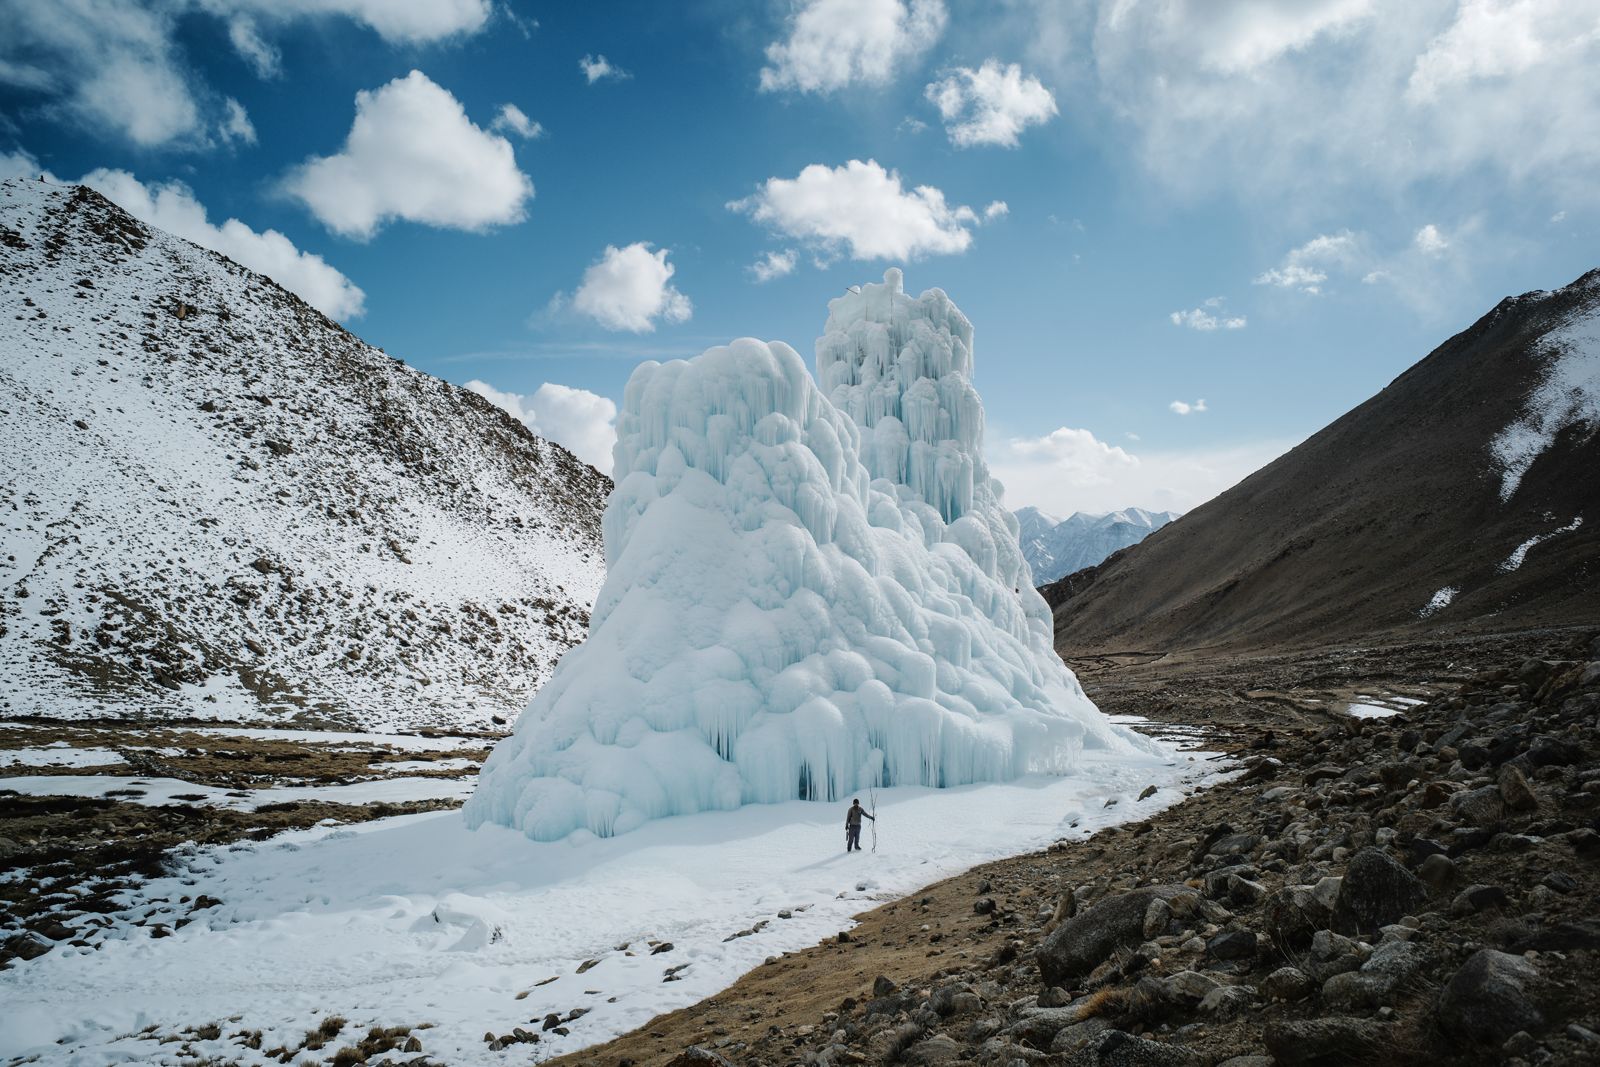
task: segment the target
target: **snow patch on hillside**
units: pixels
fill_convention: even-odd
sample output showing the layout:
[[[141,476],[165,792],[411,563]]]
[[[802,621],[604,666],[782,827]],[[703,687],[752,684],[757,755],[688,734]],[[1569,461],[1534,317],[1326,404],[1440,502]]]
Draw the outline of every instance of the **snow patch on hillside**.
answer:
[[[1576,517],[1568,524],[1555,530],[1532,536],[1521,543],[1499,566],[1499,571],[1508,573],[1519,569],[1530,550],[1539,544],[1563,533],[1574,532],[1583,525],[1583,517]]]
[[[1539,383],[1529,395],[1522,416],[1499,432],[1490,442],[1490,454],[1501,473],[1500,499],[1508,502],[1537,458],[1552,446],[1562,430],[1579,425],[1600,429],[1600,315],[1591,310],[1546,335],[1542,342],[1546,364]]]
[[[604,516],[609,571],[586,642],[567,655],[507,739],[494,750],[465,809],[469,825],[512,825],[536,840],[625,833],[654,818],[796,799],[838,801],[870,786],[953,786],[1075,770],[1084,747],[1134,758],[1154,745],[1104,720],[1053,650],[1051,612],[1033,587],[1011,516],[982,460],[983,407],[970,382],[972,326],[940,290],[910,298],[893,268],[883,281],[834,300],[816,354],[821,389],[789,345],[742,339],[688,361],[642,364],[627,385],[615,452],[617,485]]]

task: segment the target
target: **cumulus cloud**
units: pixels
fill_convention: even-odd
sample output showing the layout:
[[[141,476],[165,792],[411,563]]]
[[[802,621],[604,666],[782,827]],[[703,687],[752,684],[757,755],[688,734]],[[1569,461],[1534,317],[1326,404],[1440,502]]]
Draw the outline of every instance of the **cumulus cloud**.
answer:
[[[797,254],[792,248],[779,251],[767,251],[753,264],[748,269],[758,283],[764,283],[792,273],[797,263]]]
[[[587,269],[580,285],[571,299],[571,308],[612,331],[651,332],[659,321],[674,323],[686,321],[692,316],[692,304],[688,297],[669,284],[676,268],[667,261],[668,249],[652,250],[647,242],[636,242],[621,248],[608,245],[599,260]]]
[[[1247,325],[1247,317],[1227,315],[1223,309],[1225,302],[1222,297],[1212,297],[1203,302],[1202,306],[1192,309],[1172,312],[1169,316],[1174,325],[1205,332],[1214,331],[1220,329],[1229,330],[1244,329]]]
[[[1415,233],[1414,244],[1417,250],[1427,256],[1436,257],[1442,254],[1449,246],[1449,242],[1437,227],[1431,223],[1423,226]]]
[[[942,191],[929,185],[906,190],[898,173],[871,161],[854,160],[834,169],[818,163],[806,166],[795,179],[770,178],[751,196],[728,203],[729,210],[745,214],[785,236],[807,242],[830,256],[845,248],[857,260],[886,259],[912,260],[924,255],[959,253],[969,248],[978,216],[969,206],[949,206]]]
[[[342,17],[366,26],[390,43],[416,45],[477,33],[485,27],[492,12],[490,0],[195,0],[193,6],[234,20],[255,19],[285,23],[292,20],[320,17]]]
[[[186,18],[207,17],[224,21],[231,44],[261,78],[280,74],[281,56],[262,31],[265,24],[277,26],[312,17],[345,18],[367,26],[391,42],[415,45],[482,29],[489,12],[488,0],[162,0],[0,0],[0,84],[42,95],[47,103],[95,130],[112,132],[143,148],[167,147],[202,148],[238,140],[239,127],[225,97],[209,87],[189,62],[178,42],[177,29]]]
[[[941,0],[859,0],[806,0],[790,20],[787,39],[769,44],[765,53],[767,64],[760,72],[760,90],[767,92],[788,90],[827,93],[855,84],[882,85],[890,81],[899,66],[915,60],[938,40],[947,23],[947,12]]]
[[[1358,252],[1356,235],[1346,230],[1333,235],[1320,235],[1287,253],[1282,263],[1277,267],[1266,270],[1254,279],[1254,284],[1296,289],[1312,294],[1320,294],[1329,276],[1327,270],[1332,266],[1343,266],[1352,262]]]
[[[986,223],[1006,217],[1009,213],[1009,205],[1004,201],[997,200],[989,203],[983,210],[983,218]]]
[[[501,391],[479,380],[471,380],[463,387],[480,395],[516,418],[537,435],[560,444],[586,463],[609,475],[612,470],[612,449],[616,440],[615,421],[617,410],[613,401],[595,393],[554,383],[543,383],[531,396]]]
[[[1034,76],[1024,76],[1020,64],[1003,65],[992,57],[977,68],[955,68],[941,80],[925,86],[925,96],[938,109],[951,143],[962,148],[984,145],[1017,147],[1019,135],[1027,126],[1045,123],[1058,112],[1053,94]]]
[[[1473,184],[1485,201],[1526,184],[1596,202],[1600,189],[1590,178],[1600,160],[1600,11],[1591,0],[1455,0],[1436,3],[1380,4],[1372,0],[1163,0],[1156,2],[1018,0],[1030,47],[1027,61],[1086,98],[1101,99],[1124,124],[1152,172],[1175,187],[1198,194],[1220,191],[1258,203],[1263,194],[1293,205],[1326,201],[1332,193],[1370,201],[1375,189],[1393,193],[1482,169]]]
[[[611,63],[604,55],[585,55],[579,62],[579,67],[590,85],[604,79],[623,80],[631,77],[630,73]]]
[[[505,103],[501,108],[491,125],[490,129],[496,132],[511,132],[524,139],[536,139],[542,136],[544,132],[542,125],[536,121],[532,120],[519,108],[515,104]]]
[[[1174,400],[1169,405],[1169,411],[1180,416],[1186,416],[1192,413],[1202,413],[1208,410],[1205,399],[1197,399],[1193,404],[1180,400]]]
[[[343,274],[325,262],[321,256],[299,250],[287,237],[275,230],[258,231],[231,217],[218,226],[209,222],[205,208],[185,185],[176,181],[147,185],[125,170],[96,169],[79,180],[92,187],[143,222],[230,257],[247,268],[266,275],[332,318],[348,319],[360,316],[364,309],[364,293]]]
[[[1009,506],[1032,505],[1054,514],[1101,513],[1132,505],[1158,510],[1190,511],[1288,450],[1293,442],[1267,441],[1222,449],[1134,452],[1101,441],[1089,430],[1063,427],[1039,438],[1010,438],[990,447],[989,468],[1004,483]]]
[[[518,169],[510,142],[473,124],[455,97],[416,70],[373,91],[357,92],[355,119],[341,151],[331,156],[311,159],[284,178],[283,190],[303,202],[323,224],[342,235],[367,240],[391,219],[401,219],[438,227],[478,231],[523,220],[525,202],[535,194],[531,180]]]

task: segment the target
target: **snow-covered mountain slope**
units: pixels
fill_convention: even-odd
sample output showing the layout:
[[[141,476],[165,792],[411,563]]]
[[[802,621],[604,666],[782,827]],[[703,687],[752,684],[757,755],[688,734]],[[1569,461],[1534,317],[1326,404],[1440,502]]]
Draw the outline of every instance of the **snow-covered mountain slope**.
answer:
[[[1230,490],[1094,569],[1074,574],[1041,591],[1056,609],[1058,647],[1068,656],[1100,651],[1311,645],[1336,641],[1600,623],[1600,270],[1594,269],[1561,289],[1507,298],[1469,328],[1451,338],[1365,402]]]
[[[1130,546],[1179,517],[1176,512],[1152,512],[1138,508],[1129,508],[1103,515],[1095,515],[1079,512],[1063,520],[1030,506],[1016,511],[1023,554],[1030,567],[1035,586],[1044,585],[1083,568],[1096,565],[1120,549]]]
[[[1084,748],[1147,759],[1152,746],[1101,716],[1052,649],[1049,609],[1031,584],[1011,516],[982,460],[983,406],[970,382],[972,326],[939,289],[908,297],[897,269],[834,302],[817,351],[817,381],[790,346],[744,338],[686,361],[641,364],[627,386],[615,449],[617,488],[604,515],[608,571],[588,640],[568,655],[507,740],[496,747],[464,812],[470,825],[502,823],[543,841],[586,832],[610,837],[655,818],[797,799],[837,802],[871,786],[946,786],[1009,780],[1031,772],[1072,773]]]
[[[519,709],[565,651],[582,637],[603,572],[599,522],[610,481],[473,394],[429,377],[365,344],[273,283],[212,252],[142,225],[90,189],[10,180],[0,185],[0,680],[0,716],[198,716],[225,720],[286,719],[377,728],[483,725]]]

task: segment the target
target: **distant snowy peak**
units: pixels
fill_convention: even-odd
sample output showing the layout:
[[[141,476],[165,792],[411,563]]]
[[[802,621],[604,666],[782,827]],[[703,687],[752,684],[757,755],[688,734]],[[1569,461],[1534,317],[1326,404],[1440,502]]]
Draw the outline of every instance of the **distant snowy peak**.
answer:
[[[1180,516],[1178,512],[1153,512],[1138,508],[1128,508],[1100,516],[1079,512],[1061,521],[1031,506],[1016,511],[1023,554],[1029,565],[1035,586],[1040,586],[1087,567],[1096,565],[1118,550],[1133,545]]]
[[[1016,528],[982,462],[982,408],[969,381],[971,326],[939,290],[908,298],[896,271],[834,303],[816,357],[827,395],[789,345],[744,338],[686,361],[641,364],[628,383],[618,424],[615,488],[604,517],[609,569],[587,640],[568,655],[485,765],[464,814],[470,825],[504,823],[540,840],[627,832],[652,818],[798,799],[837,803],[870,786],[951,786],[1074,770],[1085,747],[1132,760],[1149,756],[1152,746],[1101,716],[1051,647],[1050,610],[1028,580]]]
[[[581,638],[603,574],[599,521],[610,481],[473,394],[418,372],[358,339],[277,285],[218,255],[140,223],[89,188],[12,180],[0,187],[0,545],[0,716],[171,716],[231,720],[289,719],[377,728],[489,725],[493,716],[513,716],[563,653]]]

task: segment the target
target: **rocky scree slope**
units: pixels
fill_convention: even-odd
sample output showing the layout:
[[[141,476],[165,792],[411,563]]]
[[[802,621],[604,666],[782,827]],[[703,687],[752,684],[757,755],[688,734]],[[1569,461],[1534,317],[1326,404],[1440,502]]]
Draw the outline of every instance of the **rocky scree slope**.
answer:
[[[1398,716],[1260,733],[1249,743],[1238,779],[1143,821],[985,867],[876,910],[835,943],[768,963],[729,992],[581,1056],[581,1062],[690,1065],[871,1064],[1098,1067],[1253,1067],[1368,1064],[1571,1064],[1600,1062],[1600,1008],[1592,989],[1600,943],[1600,636],[1555,659],[1530,659],[1473,675],[1455,691]],[[857,978],[843,1000],[769,1026],[759,986],[798,988],[845,973],[869,957],[887,972]],[[643,1050],[698,1032],[695,1048],[654,1055]],[[954,892],[969,901],[967,922],[939,910]]]
[[[1078,512],[1061,521],[1033,507],[1025,507],[1015,511],[1024,556],[1030,566],[1036,586],[1053,582],[1066,575],[1100,563],[1114,552],[1137,543],[1178,517],[1175,512],[1151,512],[1138,508],[1129,508],[1103,515],[1094,515]]]
[[[482,727],[521,708],[564,651],[580,640],[604,571],[600,519],[610,480],[471,393],[420,373],[364,343],[269,280],[223,257],[145,226],[88,188],[9,180],[0,186],[0,624],[0,717],[153,716],[231,720],[283,719],[384,729],[426,726]]]
[[[1367,401],[1227,492],[1097,566],[1042,589],[1055,611],[1058,648],[1066,652],[1317,645],[1379,631],[1418,633],[1590,624],[1600,620],[1600,385],[1600,271],[1592,271],[1563,289],[1508,298]]]

